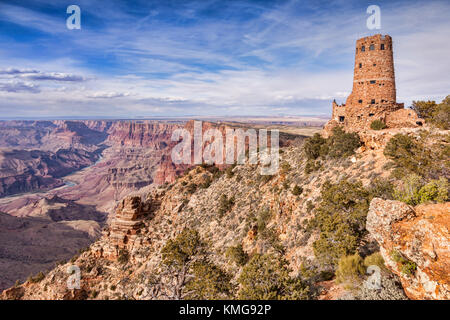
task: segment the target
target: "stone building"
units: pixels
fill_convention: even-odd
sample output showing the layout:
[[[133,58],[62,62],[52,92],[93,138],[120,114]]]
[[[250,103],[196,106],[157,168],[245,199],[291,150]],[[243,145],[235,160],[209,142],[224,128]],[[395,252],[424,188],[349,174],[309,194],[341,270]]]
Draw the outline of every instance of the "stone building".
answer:
[[[404,108],[404,103],[396,103],[396,93],[392,38],[388,35],[377,34],[377,35],[361,38],[356,41],[356,46],[353,85],[352,91],[345,103],[340,105],[333,101],[332,106],[332,118],[325,127],[325,130],[329,132],[334,127],[340,125],[344,127],[347,131],[358,131],[369,129],[371,124],[374,120],[380,120],[386,124],[388,128],[401,127],[415,127],[423,124],[423,120],[419,118],[413,110]]]

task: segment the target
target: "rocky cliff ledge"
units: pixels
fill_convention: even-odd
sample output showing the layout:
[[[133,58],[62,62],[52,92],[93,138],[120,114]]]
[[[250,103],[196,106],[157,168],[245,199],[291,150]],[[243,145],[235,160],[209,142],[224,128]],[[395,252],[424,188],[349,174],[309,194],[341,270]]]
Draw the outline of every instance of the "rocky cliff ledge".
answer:
[[[412,299],[450,299],[450,214],[450,203],[421,205],[413,208],[401,202],[376,198],[372,200],[368,214],[366,227],[379,244],[386,266],[399,276],[406,294]]]

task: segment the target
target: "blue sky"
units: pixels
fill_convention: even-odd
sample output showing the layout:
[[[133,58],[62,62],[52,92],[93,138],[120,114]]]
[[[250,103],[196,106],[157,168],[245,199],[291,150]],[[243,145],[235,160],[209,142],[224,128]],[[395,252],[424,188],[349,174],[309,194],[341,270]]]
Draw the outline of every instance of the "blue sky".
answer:
[[[374,33],[390,34],[393,38],[398,100],[409,105],[412,100],[425,99],[440,100],[450,92],[450,65],[448,57],[450,52],[450,1],[272,1],[190,0],[154,1],[43,1],[0,1],[0,118],[29,117],[138,117],[200,115],[330,115],[332,99],[343,101],[351,91],[355,40]],[[67,30],[66,25],[66,8],[73,3],[81,8],[81,30]],[[367,7],[373,4],[381,7],[381,30],[370,30],[366,27]]]

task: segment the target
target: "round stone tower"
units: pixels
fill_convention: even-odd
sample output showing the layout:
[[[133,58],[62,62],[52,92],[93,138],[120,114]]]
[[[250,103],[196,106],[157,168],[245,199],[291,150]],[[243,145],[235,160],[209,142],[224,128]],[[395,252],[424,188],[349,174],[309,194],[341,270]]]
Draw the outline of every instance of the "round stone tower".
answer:
[[[396,96],[395,77],[393,55],[392,38],[388,35],[377,34],[377,35],[361,38],[356,41],[356,47],[353,86],[352,91],[347,99],[345,104],[339,104],[334,100],[332,104],[332,119],[325,125],[324,132],[326,136],[330,134],[335,126],[342,126],[348,131],[359,131],[370,129],[372,123],[376,120],[383,122],[388,128],[401,127],[414,127],[423,125],[423,119],[419,119],[417,115],[413,110],[404,109],[404,103],[396,103]]]
[[[353,87],[352,92],[346,101],[346,105],[361,106],[380,104],[389,104],[394,106],[396,103],[396,94],[392,42],[392,37],[385,35],[378,34],[376,35],[362,38],[357,40],[356,46]]]

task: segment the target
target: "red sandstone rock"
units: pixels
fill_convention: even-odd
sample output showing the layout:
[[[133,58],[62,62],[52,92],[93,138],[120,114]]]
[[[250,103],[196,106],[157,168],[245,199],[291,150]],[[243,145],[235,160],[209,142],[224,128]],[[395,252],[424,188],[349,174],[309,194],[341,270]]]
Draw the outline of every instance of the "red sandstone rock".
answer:
[[[367,218],[366,228],[380,245],[380,250],[386,265],[392,271],[399,276],[406,293],[410,299],[441,299],[446,300],[450,299],[450,236],[449,232],[450,226],[450,203],[421,205],[414,209],[401,202],[374,198],[371,203]],[[393,252],[397,252],[417,265],[417,269],[413,275],[408,275],[402,272],[402,264],[393,260]]]

